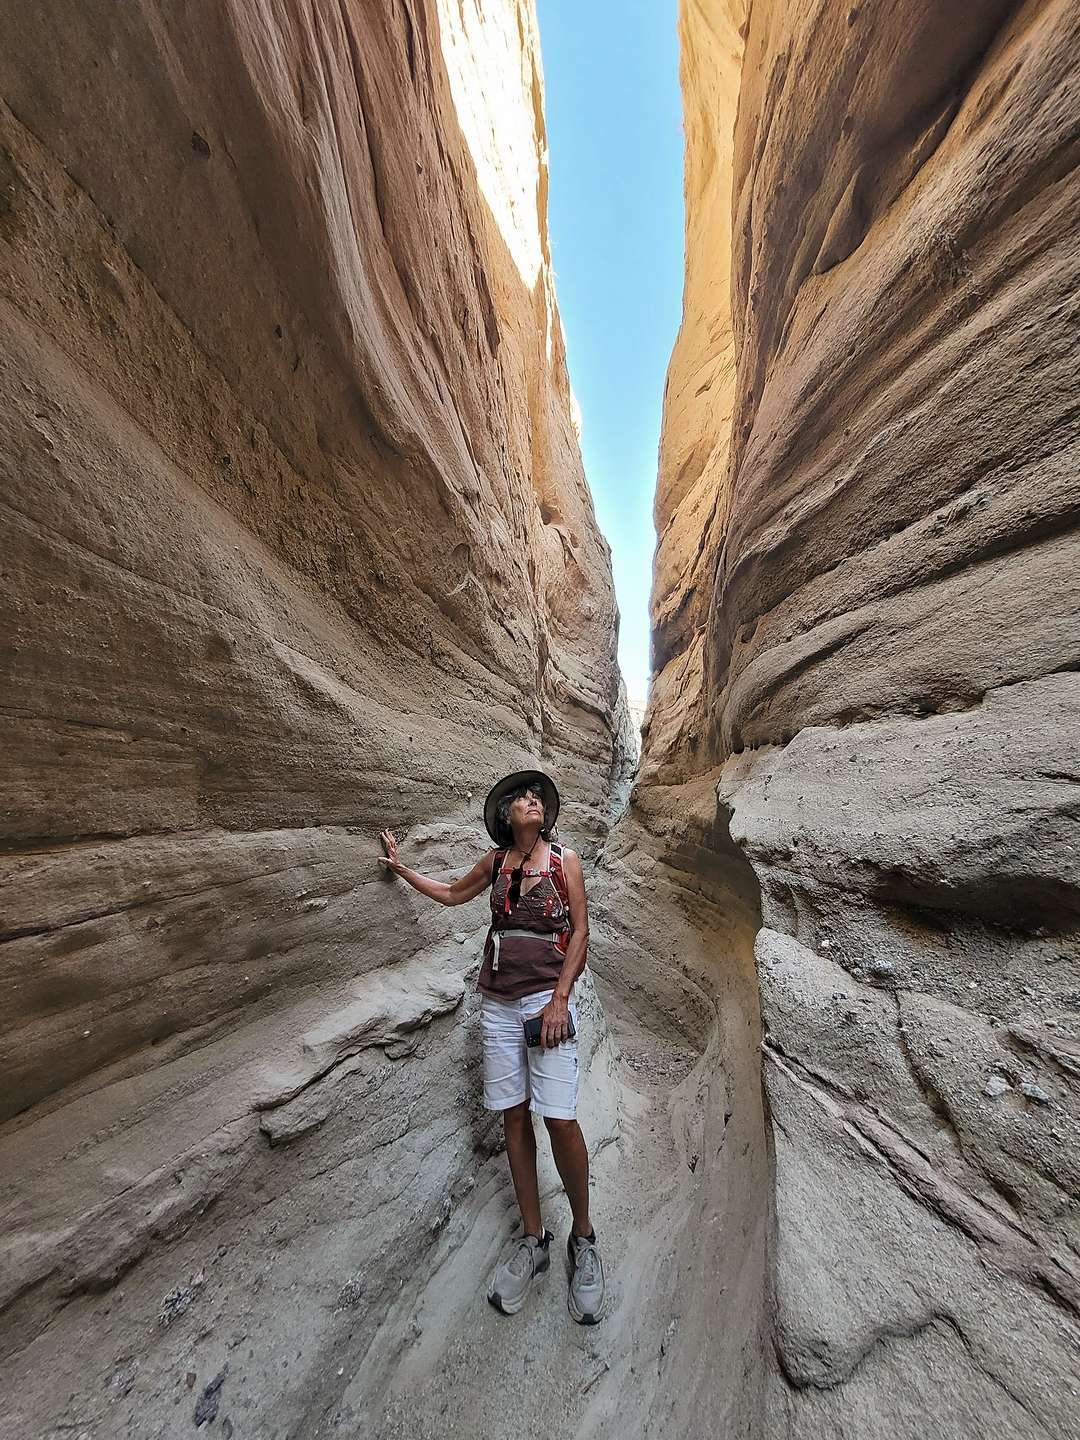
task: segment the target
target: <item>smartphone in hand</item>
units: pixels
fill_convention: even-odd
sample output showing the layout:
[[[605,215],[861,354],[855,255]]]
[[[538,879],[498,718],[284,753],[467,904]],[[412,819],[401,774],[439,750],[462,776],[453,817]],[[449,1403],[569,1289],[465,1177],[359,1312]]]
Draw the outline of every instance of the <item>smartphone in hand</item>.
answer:
[[[526,1043],[529,1048],[534,1048],[540,1045],[542,1026],[542,1015],[537,1015],[523,1022]],[[572,1015],[568,1011],[568,1039],[572,1040],[577,1036]]]

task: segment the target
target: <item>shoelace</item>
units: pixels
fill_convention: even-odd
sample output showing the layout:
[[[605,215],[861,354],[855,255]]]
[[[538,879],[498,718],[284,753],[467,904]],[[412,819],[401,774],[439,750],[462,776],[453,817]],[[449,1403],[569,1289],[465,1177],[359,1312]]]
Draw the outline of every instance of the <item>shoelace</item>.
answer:
[[[534,1247],[529,1244],[527,1239],[523,1238],[518,1241],[512,1254],[507,1262],[507,1270],[517,1276],[523,1276],[531,1272],[533,1265],[533,1257],[532,1252]]]
[[[585,1284],[594,1284],[599,1279],[599,1261],[597,1253],[592,1245],[575,1246],[575,1267]]]

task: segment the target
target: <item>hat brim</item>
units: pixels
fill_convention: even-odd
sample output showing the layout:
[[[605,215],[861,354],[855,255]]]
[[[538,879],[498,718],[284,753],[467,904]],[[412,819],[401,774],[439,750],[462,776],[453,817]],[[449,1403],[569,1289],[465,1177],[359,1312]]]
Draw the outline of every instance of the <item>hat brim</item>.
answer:
[[[484,821],[489,836],[496,845],[507,844],[506,837],[500,834],[498,823],[498,807],[501,800],[516,789],[528,785],[534,785],[539,789],[543,799],[545,814],[545,829],[550,831],[556,823],[560,807],[560,797],[554,781],[543,772],[534,769],[510,774],[499,781],[490,791],[484,804]]]

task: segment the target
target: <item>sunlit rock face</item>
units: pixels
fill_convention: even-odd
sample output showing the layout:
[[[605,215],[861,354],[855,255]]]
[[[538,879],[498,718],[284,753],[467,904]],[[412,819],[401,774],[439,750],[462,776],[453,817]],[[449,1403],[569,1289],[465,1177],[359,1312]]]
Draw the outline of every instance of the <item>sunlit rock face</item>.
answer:
[[[0,1099],[0,1336],[5,1434],[177,1434],[215,1402],[238,1434],[284,1434],[344,1391],[338,1365],[362,1351],[416,1263],[469,1195],[498,1138],[477,1104],[475,1022],[466,993],[485,910],[443,911],[380,875],[376,833],[389,823],[419,869],[460,875],[488,845],[478,815],[485,788],[507,769],[539,761],[560,777],[564,837],[591,855],[626,784],[630,740],[614,657],[616,622],[609,563],[582,474],[548,256],[542,90],[533,7],[410,3],[27,4],[0,3],[0,456],[4,477]]]
[[[682,17],[680,28],[685,140],[686,265],[682,322],[667,378],[662,439],[654,516],[658,535],[652,601],[653,678],[650,695],[649,731],[643,762],[645,776],[677,780],[699,768],[704,727],[704,636],[718,551],[731,504],[727,473],[734,388],[734,343],[730,278],[732,135],[739,92],[744,2],[711,5],[707,23],[697,7]]]
[[[682,24],[687,120],[687,311],[668,380],[654,611],[657,680],[646,731],[639,809],[695,774],[715,779],[719,822],[754,869],[763,917],[756,944],[770,1151],[772,1342],[763,1423],[773,1436],[1067,1435],[1076,1422],[1075,1348],[1080,1335],[1078,1101],[1080,691],[1078,687],[1076,300],[1080,278],[1080,185],[1075,174],[1079,13],[1074,4],[882,7],[844,2],[813,5],[683,5]]]

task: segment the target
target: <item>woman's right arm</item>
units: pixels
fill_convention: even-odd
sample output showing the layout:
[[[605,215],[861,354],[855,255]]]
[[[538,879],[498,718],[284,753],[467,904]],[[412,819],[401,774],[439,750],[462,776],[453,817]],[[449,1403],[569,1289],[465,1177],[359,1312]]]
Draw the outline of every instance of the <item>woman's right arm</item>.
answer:
[[[381,862],[385,868],[401,876],[420,893],[446,906],[453,906],[465,903],[482,893],[490,885],[492,860],[496,852],[490,851],[462,878],[449,884],[426,877],[404,865],[398,856],[396,839],[388,829],[380,837],[388,855]]]

